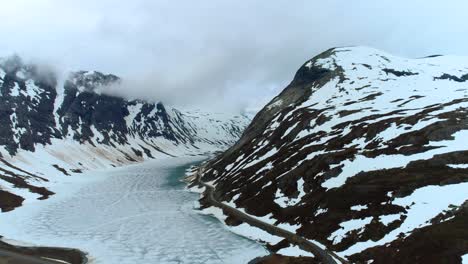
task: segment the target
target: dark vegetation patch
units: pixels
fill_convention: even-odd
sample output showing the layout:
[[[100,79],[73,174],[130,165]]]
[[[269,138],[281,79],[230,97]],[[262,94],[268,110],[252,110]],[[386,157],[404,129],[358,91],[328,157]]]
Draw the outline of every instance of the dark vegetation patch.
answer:
[[[143,150],[147,156],[147,157],[152,158],[154,158],[151,153],[151,151],[143,146],[139,145]]]
[[[21,172],[27,175],[28,176],[37,178],[44,181],[49,181],[46,179],[33,174],[18,167],[8,162],[1,158],[0,157],[0,161],[9,167]]]
[[[444,55],[436,54],[434,55],[430,55],[422,58],[434,58],[443,56]]]
[[[388,75],[388,74],[392,74],[398,77],[406,76],[410,76],[417,75],[420,73],[415,73],[408,71],[401,71],[393,69],[387,68],[383,68],[385,69],[381,69]]]
[[[438,77],[434,77],[434,80],[451,80],[457,82],[463,82],[468,81],[468,74],[465,74],[460,77],[454,76],[455,75],[446,74],[446,73]]]
[[[44,187],[39,187],[32,185],[28,184],[23,177],[17,176],[11,176],[1,175],[0,173],[0,179],[4,180],[7,182],[11,183],[16,188],[22,188],[27,189],[33,193],[35,193],[40,195],[42,196],[37,199],[43,200],[49,198],[49,196],[55,194]]]
[[[385,56],[379,55],[378,54],[379,57],[385,60],[385,61],[390,63],[392,61]]]
[[[43,187],[39,187],[29,184],[26,180],[26,179],[31,178],[36,178],[40,180],[43,178],[38,177],[19,175],[16,174],[11,171],[8,170],[3,168],[0,168],[0,179],[1,179],[12,184],[15,188],[19,188],[28,189],[30,192],[35,193],[40,195],[42,196],[37,199],[43,200],[54,194],[54,193]]]
[[[23,201],[25,200],[21,197],[3,190],[0,190],[0,208],[2,212],[7,212],[21,206]]]
[[[352,114],[357,113],[362,111],[362,109],[356,109],[354,110],[347,110],[339,111],[338,113],[339,117],[342,117],[347,116]]]
[[[371,87],[371,85],[367,85],[357,88],[356,89],[357,91],[367,88]]]
[[[131,148],[133,152],[134,152],[136,156],[141,157],[143,156],[143,152],[132,147]]]
[[[407,104],[415,100],[422,98],[426,97],[425,96],[415,95],[410,97],[408,97],[410,98],[400,104],[399,103],[398,107],[402,107]]]
[[[69,176],[71,175],[66,171],[67,170],[63,168],[56,164],[53,164],[55,165],[51,165],[59,171],[63,173],[64,175]]]
[[[376,99],[379,95],[380,96],[384,94],[381,92],[375,92],[377,93],[373,93],[367,96],[360,99],[359,98],[359,102],[370,101],[375,100],[375,97]]]
[[[390,101],[390,103],[394,103],[402,101],[404,101],[404,99],[402,98],[398,98],[400,99],[396,99],[392,101]]]
[[[319,260],[315,258],[311,257],[293,257],[285,256],[277,254],[273,254],[273,255],[262,257],[257,258],[249,262],[249,264],[315,264],[324,263]]]
[[[127,160],[133,162],[137,162],[137,160],[136,160],[130,156],[130,155],[125,152],[121,150],[118,151],[120,152],[124,155]]]

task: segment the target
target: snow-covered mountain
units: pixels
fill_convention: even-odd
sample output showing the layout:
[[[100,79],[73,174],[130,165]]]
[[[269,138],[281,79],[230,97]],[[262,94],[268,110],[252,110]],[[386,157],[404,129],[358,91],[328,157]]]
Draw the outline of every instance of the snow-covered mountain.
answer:
[[[203,179],[216,187],[216,197],[228,204],[233,205],[253,216],[298,234],[323,246],[354,263],[461,263],[461,257],[468,252],[468,57],[433,56],[417,59],[400,58],[374,49],[361,47],[331,49],[306,62],[298,71],[290,85],[258,113],[239,141],[227,151],[207,164]],[[267,236],[258,236],[259,239],[275,244],[280,240],[273,241]],[[276,250],[288,243],[277,243]],[[239,223],[231,218],[229,223]],[[252,236],[261,232],[251,232]]]
[[[110,167],[162,156],[195,155],[211,151],[224,150],[238,139],[249,120],[245,116],[224,114],[206,113],[198,110],[182,111],[156,103],[147,102],[140,100],[127,100],[101,93],[103,87],[121,81],[117,76],[93,71],[81,71],[72,73],[64,83],[59,83],[54,73],[37,66],[24,64],[20,58],[16,56],[0,60],[0,207],[4,212],[20,206],[24,199],[44,199],[52,194],[54,183],[73,173],[78,173],[84,170]]]

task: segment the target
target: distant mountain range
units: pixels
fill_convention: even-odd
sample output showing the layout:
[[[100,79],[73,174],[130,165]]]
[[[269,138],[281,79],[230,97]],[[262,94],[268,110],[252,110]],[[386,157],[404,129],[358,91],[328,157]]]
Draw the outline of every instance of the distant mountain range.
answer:
[[[21,205],[25,199],[44,199],[53,194],[49,187],[59,178],[86,170],[121,165],[153,158],[183,155],[198,155],[206,152],[222,150],[235,143],[250,120],[246,116],[215,113],[206,113],[198,110],[190,111],[183,111],[158,103],[141,100],[129,100],[101,93],[103,87],[120,82],[119,77],[94,71],[74,71],[62,85],[55,74],[35,65],[24,64],[18,56],[0,59],[0,208],[5,212]]]
[[[224,153],[207,164],[202,180],[216,186],[215,197],[257,218],[295,233],[327,248],[354,263],[459,263],[468,252],[468,60],[462,57],[434,56],[418,59],[405,59],[366,47],[349,47],[331,49],[306,62],[297,72],[292,82],[276,97],[257,114],[239,141]],[[272,241],[260,232],[247,232],[252,237],[269,243],[271,248],[278,250],[289,246],[287,241]],[[225,221],[232,225],[241,224],[231,216]]]

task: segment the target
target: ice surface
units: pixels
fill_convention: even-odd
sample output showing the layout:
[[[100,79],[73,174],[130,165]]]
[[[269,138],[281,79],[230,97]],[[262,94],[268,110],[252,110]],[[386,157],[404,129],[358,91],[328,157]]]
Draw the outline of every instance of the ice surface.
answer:
[[[204,216],[192,209],[199,195],[185,191],[185,184],[179,181],[190,164],[202,158],[167,158],[119,168],[97,171],[93,171],[67,178],[68,181],[57,187],[57,194],[46,201],[32,202],[12,212],[0,214],[0,235],[20,241],[33,242],[38,245],[73,247],[89,252],[95,263],[245,263],[256,257],[269,254],[261,245],[230,232],[218,221],[210,216]]]

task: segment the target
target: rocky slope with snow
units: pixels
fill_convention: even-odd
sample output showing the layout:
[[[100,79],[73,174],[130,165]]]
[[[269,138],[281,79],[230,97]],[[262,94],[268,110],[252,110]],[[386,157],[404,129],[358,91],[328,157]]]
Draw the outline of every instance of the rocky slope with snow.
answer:
[[[208,163],[202,179],[215,186],[218,199],[262,220],[296,233],[329,249],[352,262],[367,263],[459,263],[468,252],[468,60],[461,57],[435,56],[417,59],[405,59],[366,47],[333,48],[306,62],[298,71],[290,85],[257,114],[239,141],[224,153]],[[282,240],[250,231],[250,235],[270,243],[275,250],[292,249]],[[229,216],[225,221],[232,225],[238,225],[239,221]]]
[[[0,208],[5,212],[21,205],[25,199],[44,199],[53,194],[54,183],[73,173],[78,173],[84,170],[112,167],[162,156],[197,155],[205,152],[222,150],[233,144],[240,136],[248,121],[245,116],[202,112],[198,110],[182,111],[156,103],[139,100],[127,100],[102,93],[102,88],[120,81],[119,77],[94,71],[81,71],[72,73],[65,82],[59,83],[57,76],[52,72],[40,67],[23,63],[19,57],[0,58]]]

